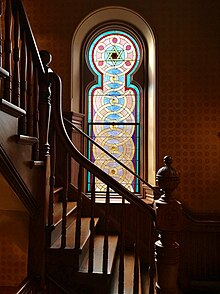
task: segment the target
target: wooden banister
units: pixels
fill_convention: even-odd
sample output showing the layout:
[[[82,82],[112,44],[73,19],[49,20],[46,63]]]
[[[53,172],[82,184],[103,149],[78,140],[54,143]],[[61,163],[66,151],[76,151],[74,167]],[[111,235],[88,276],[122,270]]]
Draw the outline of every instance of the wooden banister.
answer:
[[[164,193],[156,203],[157,207],[157,218],[154,208],[143,201],[110,176],[96,166],[78,151],[67,135],[62,114],[62,84],[58,75],[50,71],[49,64],[52,56],[46,51],[39,52],[26,14],[21,0],[4,0],[5,11],[3,11],[3,1],[0,0],[0,17],[4,24],[4,29],[0,26],[0,76],[4,78],[0,81],[4,86],[4,93],[0,100],[0,108],[19,119],[18,135],[33,136],[33,159],[38,161],[40,159],[45,162],[42,185],[42,194],[39,202],[31,197],[30,191],[25,188],[25,184],[14,169],[2,146],[0,150],[1,164],[6,172],[6,178],[32,216],[41,207],[39,218],[43,220],[38,224],[42,228],[47,218],[49,227],[53,227],[53,198],[55,185],[56,161],[56,135],[62,143],[66,155],[77,161],[79,168],[77,194],[77,214],[74,249],[80,250],[82,203],[82,198],[87,196],[83,193],[83,173],[89,171],[93,176],[91,200],[90,227],[91,232],[89,262],[89,272],[93,272],[94,227],[95,209],[95,179],[99,179],[106,184],[107,188],[103,213],[104,223],[103,262],[102,270],[105,275],[108,270],[109,233],[109,222],[113,219],[110,215],[110,190],[115,191],[121,198],[121,219],[116,221],[119,233],[120,244],[119,293],[124,293],[124,246],[126,235],[126,209],[127,201],[134,209],[134,224],[137,234],[133,237],[135,246],[134,278],[135,282],[133,292],[138,294],[139,264],[139,254],[141,242],[138,229],[140,225],[139,218],[140,211],[152,221],[150,229],[154,230],[155,221],[160,236],[155,244],[157,257],[157,292],[178,294],[177,275],[179,263],[180,247],[178,240],[178,235],[181,229],[182,215],[182,205],[171,195],[179,182],[179,177],[171,165],[172,161],[170,157],[165,158],[165,166],[157,172],[157,183]],[[62,208],[62,234],[61,249],[66,248],[66,218],[69,183],[67,173],[64,177]],[[148,240],[151,253],[150,260],[150,294],[154,293],[153,283],[155,268],[153,260],[153,250],[152,240]],[[206,229],[214,221],[210,220],[206,221],[194,219],[190,216],[191,222],[200,226],[200,230]],[[32,285],[28,280],[19,293],[32,293]],[[50,141],[53,145],[50,150],[49,137],[49,129],[51,110],[51,103],[53,120],[51,126]],[[159,194],[157,189],[143,181],[155,194]],[[44,207],[49,203],[48,214],[44,215]],[[50,196],[48,190],[49,170],[50,172]],[[36,271],[43,276],[41,269],[44,265]],[[191,231],[196,230],[192,224]],[[219,223],[215,223],[219,230]],[[47,160],[51,155],[51,161]],[[50,239],[47,245],[51,245]],[[44,258],[42,253],[40,260]],[[13,171],[8,173],[9,168]],[[9,174],[14,177],[9,178]],[[152,231],[149,235],[153,235]],[[211,237],[215,240],[215,236]],[[66,293],[64,289],[62,293]]]
[[[115,223],[115,227],[119,237],[119,242],[118,293],[124,293],[124,287],[125,283],[124,279],[125,263],[124,265],[125,247],[128,235],[133,242],[134,260],[133,293],[138,293],[140,286],[140,255],[142,243],[140,236],[140,228],[143,225],[139,221],[140,213],[146,220],[150,220],[150,226],[149,230],[154,227],[155,219],[155,209],[123,186],[113,178],[95,165],[79,152],[69,137],[65,128],[62,113],[61,101],[62,93],[62,85],[60,77],[53,72],[49,72],[49,81],[51,85],[51,93],[52,115],[53,128],[58,140],[62,146],[63,153],[62,158],[68,155],[77,162],[79,166],[78,185],[74,190],[77,197],[77,211],[75,237],[75,250],[80,250],[81,236],[82,198],[87,198],[87,204],[90,205],[90,210],[87,206],[87,212],[90,218],[90,236],[89,243],[88,266],[88,272],[93,273],[95,266],[94,262],[95,230],[96,190],[96,185],[97,181],[102,181],[107,187],[105,198],[105,202],[101,203],[104,207],[102,211],[103,223],[103,252],[102,271],[105,275],[109,273],[108,261],[109,251],[109,224],[113,216],[110,215],[110,190],[119,195],[120,205],[120,215]],[[89,199],[83,193],[83,174],[88,172],[92,175],[91,192]],[[133,215],[133,234],[129,235],[130,228],[128,226],[126,221],[128,207]],[[155,273],[154,261],[152,257],[144,257],[150,262],[151,274]],[[150,246],[152,253],[147,253],[153,256],[153,245]],[[153,276],[151,276],[151,283],[153,286]],[[65,224],[65,216],[63,213],[63,221]],[[62,243],[60,248],[64,248]],[[149,240],[150,243],[155,240]],[[149,231],[150,237],[152,232]],[[145,244],[147,247],[149,244]],[[152,285],[151,292],[152,294]]]
[[[51,91],[52,113],[57,133],[64,147],[70,155],[86,168],[87,170],[92,172],[95,176],[105,183],[117,193],[136,206],[143,211],[148,212],[152,219],[155,219],[155,212],[153,208],[145,203],[131,192],[125,188],[113,178],[97,167],[78,151],[69,138],[65,129],[62,114],[62,106],[61,102],[62,92],[61,79],[57,74],[53,73],[49,73],[50,77],[51,85]]]
[[[35,237],[31,229],[29,233],[29,252],[28,274],[39,276],[39,288],[44,289],[45,259],[45,233],[43,229],[48,218],[49,188],[49,182],[48,178],[50,168],[49,153],[50,147],[48,141],[50,117],[50,96],[48,78],[48,65],[50,61],[50,55],[44,52],[40,55],[26,14],[21,0],[5,0],[0,2],[0,14],[1,18],[0,27],[0,71],[2,92],[0,102],[0,109],[7,113],[17,118],[18,124],[17,133],[14,134],[17,143],[32,144],[32,155],[25,160],[31,164],[21,166],[25,169],[23,175],[28,173],[28,168],[33,168],[36,162],[40,168],[35,173],[35,170],[30,171],[31,176],[26,178],[24,183],[21,177],[17,172],[15,168],[9,174],[13,174],[13,178],[10,177],[9,182],[21,200],[33,216],[30,226],[37,232]],[[35,191],[39,191],[34,199],[30,191],[24,185],[28,183]],[[4,155],[4,164],[3,168],[7,171],[13,165],[5,167],[8,163]],[[23,293],[36,293],[30,290]],[[36,185],[40,183],[40,187],[36,190]]]
[[[45,61],[45,57],[41,56],[36,44],[29,21],[26,14],[21,0],[6,0],[0,2],[0,16],[4,22],[4,28],[2,28],[0,22],[0,71],[5,80],[1,80],[1,85],[4,84],[3,94],[2,98],[8,102],[13,104],[17,107],[21,107],[26,113],[19,119],[18,134],[21,135],[33,136],[39,139],[39,143],[34,144],[33,149],[33,160],[39,160],[38,152],[40,148],[41,160],[44,155],[49,153],[48,138],[48,128],[50,116],[50,111],[49,94],[47,80],[47,73],[49,61]],[[4,41],[4,50],[2,50],[2,44]],[[47,112],[45,105],[47,100]]]
[[[144,187],[146,191],[146,189],[148,189],[152,191],[154,195],[161,196],[161,194],[159,190],[151,185],[144,179],[137,174],[122,162],[119,160],[95,141],[89,136],[80,129],[73,123],[68,120],[69,119],[64,118],[65,123],[66,122],[70,125],[80,134],[86,139],[96,146],[99,149],[116,162],[124,169],[128,171],[130,173],[142,183],[142,187]]]

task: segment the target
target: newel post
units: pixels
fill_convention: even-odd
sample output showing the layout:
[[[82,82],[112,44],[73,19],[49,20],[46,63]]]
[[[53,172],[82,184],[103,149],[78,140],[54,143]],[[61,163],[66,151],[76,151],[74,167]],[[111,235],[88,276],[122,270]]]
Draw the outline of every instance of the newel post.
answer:
[[[159,169],[156,176],[156,180],[159,187],[163,192],[163,195],[156,202],[157,211],[156,216],[156,224],[159,237],[155,244],[156,255],[157,275],[156,292],[162,294],[175,294],[179,293],[177,282],[179,262],[180,246],[178,242],[178,236],[180,232],[182,223],[182,207],[180,202],[173,198],[172,193],[177,187],[179,183],[179,175],[172,167],[172,158],[169,156],[165,156],[164,159],[165,166]]]

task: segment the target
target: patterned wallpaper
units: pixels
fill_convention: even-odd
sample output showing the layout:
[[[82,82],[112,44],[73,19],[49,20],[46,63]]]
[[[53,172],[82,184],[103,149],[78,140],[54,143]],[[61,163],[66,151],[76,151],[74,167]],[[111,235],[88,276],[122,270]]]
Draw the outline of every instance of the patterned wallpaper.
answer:
[[[158,155],[157,162],[158,168],[163,164],[162,160],[164,155],[169,154],[174,158],[173,166],[181,173],[181,183],[176,192],[176,196],[187,208],[195,213],[208,214],[220,214],[220,126],[220,84],[219,80],[220,74],[220,0],[214,0],[156,0],[137,0],[133,2],[128,1],[106,0],[104,6],[120,5],[132,9],[144,17],[151,26],[155,34],[157,47],[158,103]],[[52,67],[61,77],[64,82],[64,109],[69,111],[70,103],[70,58],[71,42],[74,31],[78,25],[86,15],[103,6],[103,0],[89,1],[83,0],[78,2],[70,0],[61,1],[55,0],[23,0],[24,4],[40,49],[46,49],[51,52],[53,56]]]
[[[1,189],[0,206],[0,286],[11,286],[11,287],[19,285],[23,281],[27,274],[28,243],[29,221],[29,217],[22,203],[21,203],[16,195],[0,172],[0,185]]]
[[[28,233],[28,221],[27,216],[20,212],[14,212],[0,210],[0,229],[1,233],[0,238],[0,286],[18,286],[24,279],[27,275],[27,263],[28,243],[27,239]],[[10,232],[8,231],[8,227],[10,227]]]

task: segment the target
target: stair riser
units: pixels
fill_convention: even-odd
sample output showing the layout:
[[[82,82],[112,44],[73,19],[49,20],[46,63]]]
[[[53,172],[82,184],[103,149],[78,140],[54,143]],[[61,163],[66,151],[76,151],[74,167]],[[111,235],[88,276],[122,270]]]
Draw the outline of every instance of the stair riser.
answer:
[[[79,256],[79,267],[80,267],[88,250],[89,250],[89,239],[90,241],[89,237],[89,235],[85,242],[83,247],[82,250],[81,254]]]
[[[105,294],[109,293],[112,275],[108,274],[108,275],[101,274],[87,273],[79,273],[79,272],[74,275],[74,278],[72,282],[73,286],[77,286],[78,289],[82,289],[82,293],[85,294]]]

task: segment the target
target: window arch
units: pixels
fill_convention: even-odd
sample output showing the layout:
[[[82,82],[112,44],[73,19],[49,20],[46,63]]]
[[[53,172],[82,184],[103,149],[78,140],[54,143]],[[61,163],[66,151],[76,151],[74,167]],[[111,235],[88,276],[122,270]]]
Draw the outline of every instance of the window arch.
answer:
[[[73,37],[72,46],[72,72],[71,95],[72,99],[71,104],[71,111],[80,111],[80,102],[82,90],[81,86],[82,82],[79,78],[81,70],[81,53],[83,50],[83,45],[90,31],[96,31],[97,26],[110,22],[118,25],[119,29],[121,23],[124,23],[140,32],[147,47],[147,54],[145,72],[145,81],[146,89],[143,89],[146,104],[145,107],[146,111],[145,118],[142,122],[147,131],[142,135],[141,144],[146,151],[145,154],[142,154],[144,159],[142,163],[141,176],[148,180],[153,186],[155,184],[156,156],[156,102],[155,69],[156,66],[155,61],[155,43],[153,33],[149,26],[143,18],[134,12],[122,7],[106,7],[96,11],[83,20],[81,24],[78,27]],[[133,91],[135,89],[139,91],[139,87],[133,83]]]

